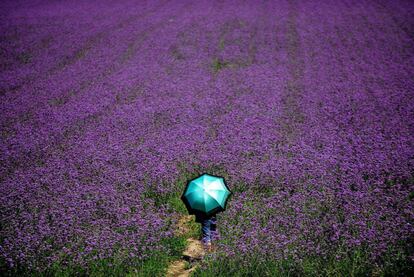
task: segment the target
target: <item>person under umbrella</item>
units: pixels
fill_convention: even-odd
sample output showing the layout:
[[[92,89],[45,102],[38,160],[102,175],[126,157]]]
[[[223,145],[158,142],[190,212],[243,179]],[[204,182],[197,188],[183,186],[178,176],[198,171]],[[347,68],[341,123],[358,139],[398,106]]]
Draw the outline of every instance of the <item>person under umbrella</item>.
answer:
[[[201,223],[202,235],[201,240],[204,246],[209,251],[213,250],[212,240],[217,239],[218,235],[216,224],[217,220],[216,215],[217,213],[225,210],[228,199],[231,193],[226,184],[224,178],[208,174],[206,173],[188,182],[183,194],[181,198],[188,210],[190,214],[194,214],[196,217],[196,222]]]
[[[212,241],[215,241],[218,237],[217,224],[217,220],[216,215],[208,216],[205,215],[200,213],[201,214],[196,214],[196,218],[195,221],[201,224],[201,228],[202,234],[201,240],[206,249],[211,252],[213,250]]]

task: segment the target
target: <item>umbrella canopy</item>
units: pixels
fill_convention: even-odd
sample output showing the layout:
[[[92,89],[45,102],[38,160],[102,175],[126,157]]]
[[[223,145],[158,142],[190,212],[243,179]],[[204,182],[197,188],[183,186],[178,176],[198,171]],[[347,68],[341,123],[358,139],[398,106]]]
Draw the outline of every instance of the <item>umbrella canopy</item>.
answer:
[[[200,176],[188,182],[183,194],[181,197],[189,212],[189,214],[193,214],[200,213],[210,216],[225,210],[228,198],[232,192],[230,191],[225,182],[224,178],[205,173]]]

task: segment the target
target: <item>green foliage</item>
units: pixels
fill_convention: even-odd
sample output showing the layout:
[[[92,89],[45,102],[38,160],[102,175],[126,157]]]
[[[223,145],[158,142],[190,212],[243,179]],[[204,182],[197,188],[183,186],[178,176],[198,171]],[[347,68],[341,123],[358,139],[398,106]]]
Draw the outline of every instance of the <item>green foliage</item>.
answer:
[[[167,206],[172,210],[177,212],[181,214],[187,214],[188,212],[184,204],[180,198],[176,196],[177,197],[172,197],[168,199],[167,200]]]
[[[230,65],[230,63],[217,58],[215,58],[214,60],[213,58],[212,66],[213,72],[216,73],[222,69],[226,67],[229,67]]]
[[[168,256],[172,259],[175,259],[180,258],[182,253],[185,249],[187,245],[187,242],[185,237],[181,236],[177,237],[172,237],[161,240],[161,244],[165,246],[169,251],[170,255]]]
[[[190,224],[190,229],[189,236],[192,237],[201,237],[201,229],[199,224],[194,221],[191,221]]]
[[[298,274],[293,266],[293,262],[288,260],[278,261],[270,261],[262,262],[259,255],[252,254],[246,260],[246,257],[242,258],[240,256],[233,258],[229,258],[224,255],[220,255],[214,259],[206,259],[206,263],[203,264],[201,268],[199,268],[194,272],[194,276],[198,277],[227,276],[295,276]]]
[[[190,263],[188,261],[184,261],[185,266],[184,267],[185,270],[187,270],[191,268],[192,267]]]
[[[128,261],[118,254],[118,257],[101,259],[90,263],[85,267],[71,264],[67,265],[59,263],[55,263],[43,273],[42,273],[18,266],[11,270],[6,268],[4,261],[0,261],[0,269],[3,275],[1,276],[103,276],[164,276],[169,262],[179,258],[186,247],[186,239],[183,237],[173,237],[169,238],[166,238],[160,241],[161,246],[162,244],[168,251],[160,251],[148,253],[150,256],[144,260],[134,259],[128,259]]]
[[[379,267],[371,263],[363,250],[357,249],[350,255],[339,259],[332,255],[327,261],[319,256],[310,256],[298,262],[290,258],[282,260],[265,260],[258,254],[251,254],[247,256],[238,256],[231,258],[221,254],[213,258],[208,259],[194,272],[194,276],[198,277],[227,276],[310,276],[404,276],[408,276],[413,272],[413,268],[404,257],[392,256],[388,257],[383,267]]]

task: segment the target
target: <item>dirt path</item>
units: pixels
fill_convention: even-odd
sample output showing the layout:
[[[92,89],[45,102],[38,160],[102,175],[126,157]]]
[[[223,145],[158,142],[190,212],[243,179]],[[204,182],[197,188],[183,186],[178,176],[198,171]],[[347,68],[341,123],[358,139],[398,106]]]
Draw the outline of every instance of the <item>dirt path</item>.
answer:
[[[201,242],[195,238],[187,238],[188,246],[184,251],[180,260],[172,262],[167,270],[166,277],[185,277],[190,276],[190,273],[194,271],[197,267],[200,260],[204,257],[206,253]],[[185,234],[189,232],[189,228],[187,224],[191,221],[193,216],[189,215],[181,217],[178,222],[176,233],[176,235],[181,235]]]

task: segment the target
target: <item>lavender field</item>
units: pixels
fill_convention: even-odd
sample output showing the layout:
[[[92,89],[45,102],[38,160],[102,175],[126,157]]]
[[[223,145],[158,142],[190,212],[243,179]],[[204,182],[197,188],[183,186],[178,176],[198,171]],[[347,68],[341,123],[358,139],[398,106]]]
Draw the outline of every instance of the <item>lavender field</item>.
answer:
[[[74,275],[163,276],[169,262],[178,258],[186,241],[173,233],[178,218],[187,213],[179,198],[187,180],[205,172],[224,177],[232,193],[226,211],[218,215],[219,240],[217,251],[195,272],[196,276],[248,276],[254,272],[261,276],[291,275],[296,276],[366,276],[409,275],[414,263],[414,2],[409,0],[239,1],[112,1],[2,0],[0,4],[0,271],[7,275]]]

